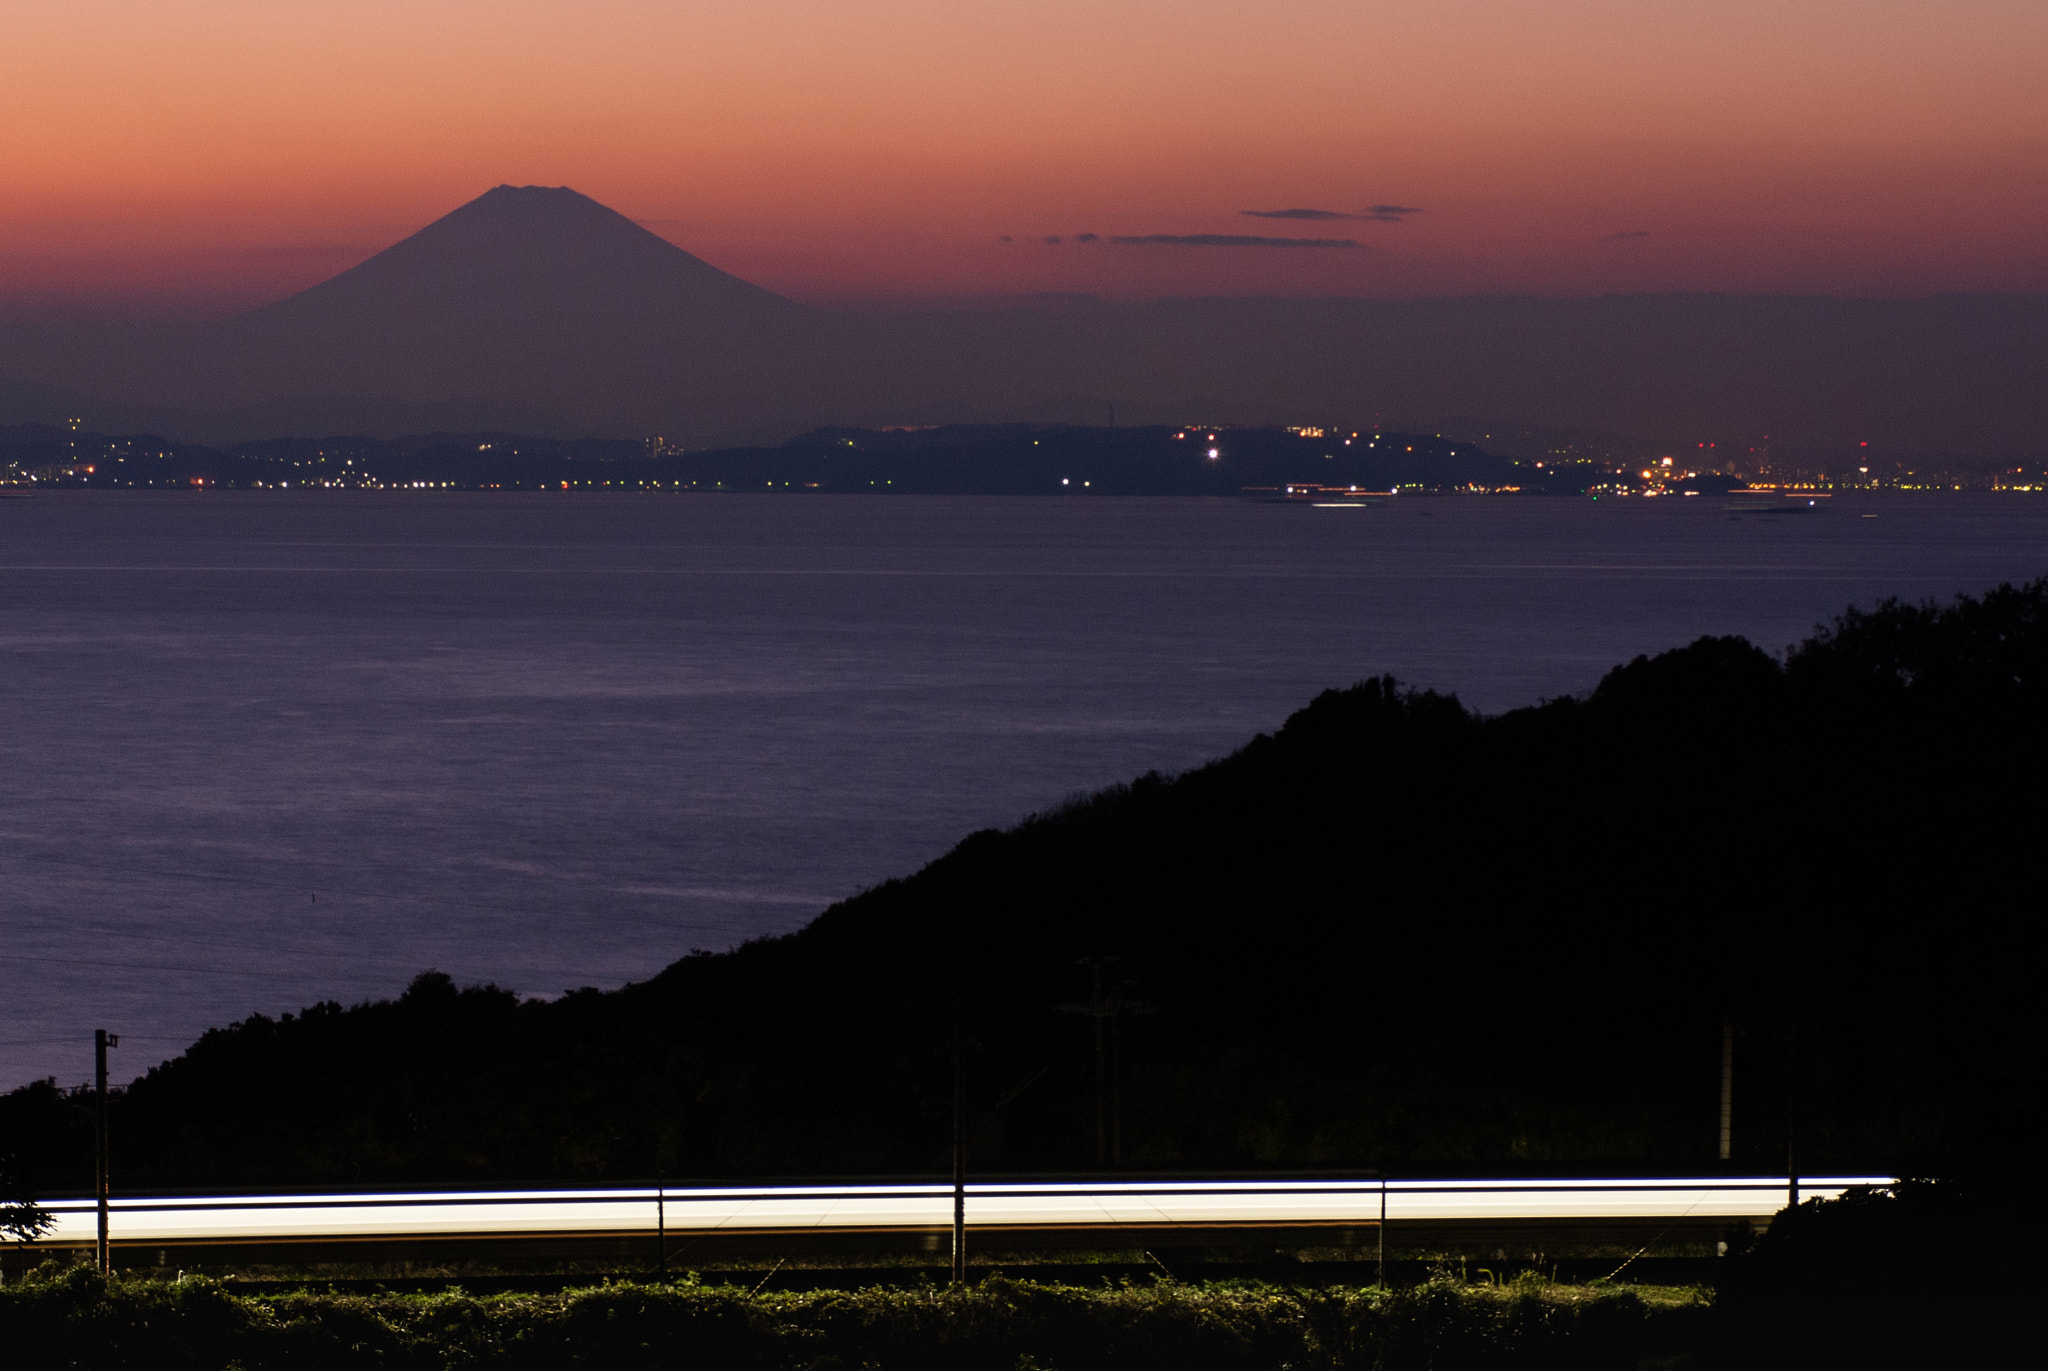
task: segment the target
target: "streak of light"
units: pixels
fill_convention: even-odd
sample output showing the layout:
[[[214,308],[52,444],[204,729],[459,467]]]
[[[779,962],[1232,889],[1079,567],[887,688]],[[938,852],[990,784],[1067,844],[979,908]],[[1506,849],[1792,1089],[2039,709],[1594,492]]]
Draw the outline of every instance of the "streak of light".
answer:
[[[115,1241],[235,1241],[273,1238],[654,1232],[658,1193],[670,1233],[748,1230],[935,1228],[950,1224],[950,1186],[917,1184],[827,1187],[651,1188],[113,1199],[110,1231]],[[969,1224],[1034,1227],[1257,1223],[1373,1223],[1380,1215],[1381,1182],[1369,1180],[1305,1182],[1173,1182],[974,1184],[967,1186]],[[1767,1218],[1784,1206],[1786,1180],[1775,1177],[1732,1179],[1391,1181],[1385,1184],[1388,1222],[1459,1220],[1513,1221]],[[48,1240],[84,1243],[96,1235],[92,1200],[47,1201],[56,1225]],[[1800,1183],[1807,1198],[1834,1198],[1852,1187],[1892,1185],[1886,1177],[1813,1177]]]

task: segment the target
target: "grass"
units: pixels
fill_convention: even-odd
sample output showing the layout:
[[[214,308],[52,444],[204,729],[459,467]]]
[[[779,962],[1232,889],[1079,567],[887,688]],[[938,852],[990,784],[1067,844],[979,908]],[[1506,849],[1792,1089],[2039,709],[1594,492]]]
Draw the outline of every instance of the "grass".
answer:
[[[614,1283],[551,1294],[351,1294],[311,1289],[260,1295],[238,1294],[213,1281],[109,1280],[76,1268],[0,1289],[0,1344],[32,1366],[257,1371],[261,1368],[698,1367],[737,1371],[1146,1371],[1150,1368],[1292,1371],[1326,1368],[1632,1367],[1692,1351],[1708,1338],[1712,1299],[1694,1288],[1559,1285],[1530,1272],[1503,1284],[1470,1284],[1444,1274],[1411,1288],[1291,1287],[1249,1281],[1183,1285],[1165,1278],[1090,1286],[1011,1280],[997,1274],[956,1290],[937,1286],[776,1292],[686,1279],[664,1284]]]

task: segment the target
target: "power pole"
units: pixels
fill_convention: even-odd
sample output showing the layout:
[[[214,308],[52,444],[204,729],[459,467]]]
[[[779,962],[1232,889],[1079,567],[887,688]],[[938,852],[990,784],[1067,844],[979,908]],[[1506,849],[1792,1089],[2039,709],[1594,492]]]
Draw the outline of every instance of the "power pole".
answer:
[[[95,1186],[97,1205],[97,1265],[102,1277],[110,1273],[109,1194],[109,1131],[107,1050],[118,1045],[118,1037],[100,1029],[95,1031],[96,1126],[95,1131]]]
[[[1102,969],[1116,961],[1115,956],[1079,958],[1091,971],[1091,996],[1088,1002],[1063,1004],[1057,1007],[1067,1012],[1085,1015],[1093,1020],[1095,1132],[1095,1158],[1098,1166],[1121,1166],[1121,1016],[1128,1012],[1147,1012],[1152,1006],[1105,990]]]
[[[1383,1168],[1379,1174],[1380,1188],[1380,1209],[1377,1236],[1377,1284],[1383,1292],[1386,1288],[1386,1250],[1385,1245],[1387,1214],[1387,1177]]]
[[[1108,1012],[1102,985],[1102,967],[1111,959],[1093,957],[1081,959],[1091,969],[1092,987],[1088,1011],[1093,1022],[1095,1070],[1094,1085],[1095,1107],[1095,1152],[1097,1165],[1102,1166],[1108,1161],[1106,1116],[1105,1023]]]
[[[966,1276],[965,1216],[965,1156],[966,1128],[964,1047],[956,1047],[954,1055],[953,1164],[953,1219],[951,1281],[955,1286],[964,1284]]]
[[[658,1248],[658,1275],[661,1280],[666,1280],[666,1264],[667,1258],[665,1224],[665,1167],[657,1166],[657,1226]]]
[[[1730,1161],[1732,1153],[1732,1099],[1735,1032],[1732,1017],[1724,1016],[1722,1028],[1721,1085],[1720,1101],[1719,1158],[1723,1163]]]
[[[1114,1168],[1121,1168],[1121,1156],[1120,1015],[1113,1012],[1110,1018],[1110,1069],[1109,1078],[1110,1108],[1110,1165]]]
[[[1800,1202],[1796,1146],[1797,1136],[1798,1082],[1798,1022],[1795,1016],[1788,1027],[1787,1048],[1787,1089],[1786,1164],[1788,1187],[1788,1220],[1792,1217]]]
[[[1095,1132],[1095,1159],[1098,1167],[1121,1165],[1122,1140],[1121,1117],[1121,1017],[1126,1014],[1151,1012],[1153,1006],[1120,993],[1105,990],[1102,970],[1117,960],[1114,956],[1082,957],[1078,962],[1091,970],[1091,998],[1083,1003],[1062,1003],[1055,1007],[1065,1012],[1087,1016],[1093,1020]]]

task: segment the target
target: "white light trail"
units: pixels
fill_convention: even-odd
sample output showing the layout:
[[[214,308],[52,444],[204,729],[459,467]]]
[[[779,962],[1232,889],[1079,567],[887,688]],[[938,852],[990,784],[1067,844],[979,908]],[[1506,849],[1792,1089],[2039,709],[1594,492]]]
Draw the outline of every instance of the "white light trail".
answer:
[[[379,1237],[654,1232],[657,1191],[648,1187],[623,1189],[135,1198],[111,1201],[110,1235],[115,1242],[240,1241],[318,1237]],[[1374,1223],[1381,1213],[1381,1184],[1375,1180],[1321,1182],[1179,1182],[972,1184],[966,1188],[969,1227],[1105,1227],[1167,1225]],[[1527,1222],[1680,1219],[1764,1219],[1783,1208],[1788,1188],[1784,1178],[1525,1181],[1391,1181],[1385,1186],[1388,1222],[1457,1221]],[[776,1230],[944,1228],[951,1223],[951,1187],[919,1184],[826,1187],[670,1188],[661,1192],[670,1234]],[[88,1199],[47,1202],[56,1224],[46,1242],[91,1242],[97,1229],[94,1203]],[[1800,1180],[1802,1198],[1832,1198],[1853,1187],[1891,1185],[1886,1177],[1814,1177]]]

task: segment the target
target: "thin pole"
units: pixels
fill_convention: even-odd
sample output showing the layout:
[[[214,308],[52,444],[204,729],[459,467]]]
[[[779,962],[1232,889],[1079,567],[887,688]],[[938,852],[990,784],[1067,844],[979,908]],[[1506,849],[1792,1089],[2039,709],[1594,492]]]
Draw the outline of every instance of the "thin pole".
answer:
[[[1383,1170],[1380,1176],[1380,1211],[1377,1237],[1378,1241],[1377,1264],[1378,1269],[1377,1283],[1382,1290],[1386,1289],[1386,1266],[1385,1243],[1387,1215],[1387,1178]]]
[[[1732,1017],[1724,1017],[1722,1029],[1721,1091],[1720,1098],[1719,1159],[1725,1163],[1732,1158],[1732,1100],[1734,1053],[1734,1029]]]
[[[108,1076],[107,1053],[109,1047],[119,1041],[102,1028],[95,1031],[96,1126],[95,1131],[95,1186],[97,1206],[97,1268],[103,1276],[110,1273]]]
[[[658,1273],[664,1279],[666,1275],[665,1199],[665,1176],[662,1169],[658,1169],[657,1184]]]
[[[964,1284],[966,1276],[965,1218],[965,1142],[964,1051],[956,1049],[954,1061],[953,1176],[953,1230],[951,1280],[954,1285]]]
[[[1795,1212],[1800,1202],[1796,1146],[1797,1140],[1798,1078],[1798,1023],[1795,1016],[1788,1029],[1787,1078],[1786,1165],[1788,1184],[1788,1207]]]
[[[1090,957],[1087,961],[1092,974],[1091,1011],[1094,1033],[1095,1073],[1095,1150],[1097,1166],[1103,1166],[1107,1159],[1104,999],[1102,987],[1102,959]]]
[[[1110,1162],[1113,1167],[1121,1167],[1121,1085],[1120,1014],[1113,1011],[1110,1017]]]

